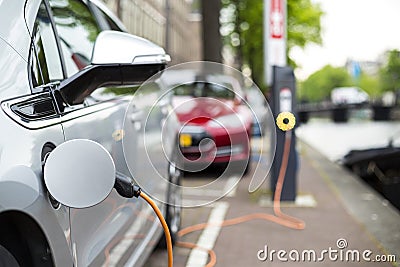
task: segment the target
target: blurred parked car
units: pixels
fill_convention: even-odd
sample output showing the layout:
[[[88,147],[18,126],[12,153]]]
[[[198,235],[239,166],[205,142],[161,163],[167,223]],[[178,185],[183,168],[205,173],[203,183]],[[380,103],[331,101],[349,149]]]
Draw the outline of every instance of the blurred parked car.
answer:
[[[256,87],[248,87],[245,91],[246,95],[246,100],[252,110],[253,114],[252,132],[253,136],[262,136],[265,134],[266,124],[267,126],[268,110],[267,103],[265,98],[261,91]]]
[[[198,77],[193,82],[181,84],[174,86],[174,97],[172,102],[182,127],[180,133],[180,140],[181,150],[184,157],[185,170],[196,171],[201,170],[213,163],[219,163],[223,164],[232,163],[239,170],[247,171],[250,160],[250,140],[252,129],[251,127],[253,119],[251,111],[244,101],[243,97],[244,95],[239,86],[235,84],[235,80],[229,76],[219,75],[209,75],[205,77]]]
[[[141,200],[124,198],[114,188],[104,200],[91,205],[79,202],[82,197],[90,197],[103,184],[100,177],[84,195],[76,198],[77,204],[69,206],[56,196],[49,193],[47,179],[57,179],[57,177],[44,177],[43,170],[46,166],[46,160],[53,151],[70,140],[83,139],[92,140],[102,145],[112,157],[118,176],[130,180],[131,175],[148,178],[157,174],[178,185],[180,180],[180,172],[175,169],[175,163],[167,161],[164,152],[169,150],[171,159],[177,144],[170,143],[171,147],[162,149],[161,139],[155,139],[145,145],[140,143],[144,136],[143,128],[158,137],[163,133],[159,118],[168,116],[159,109],[154,109],[154,114],[146,119],[142,114],[156,102],[159,91],[144,92],[132,103],[117,90],[105,90],[120,85],[138,85],[164,68],[168,57],[163,49],[144,39],[124,33],[123,25],[99,1],[63,0],[15,0],[11,1],[0,1],[0,127],[1,131],[0,146],[0,265],[11,266],[140,266],[162,236],[162,228],[149,207]],[[180,217],[179,205],[174,205],[180,198],[179,192],[174,192],[163,183],[155,183],[148,179],[148,184],[142,184],[148,194],[160,200],[160,205],[174,236],[179,229]],[[90,155],[72,169],[66,170],[60,166],[60,176],[73,175],[75,169],[83,169],[96,163]],[[66,179],[58,182],[66,185],[57,189],[68,197],[76,193]],[[86,151],[79,147],[72,153],[63,154],[65,163]],[[167,126],[172,130],[167,133],[169,140],[177,140],[178,124]],[[77,188],[88,182],[83,180],[73,186]],[[150,163],[144,153],[156,161]],[[96,92],[100,97],[92,97]]]
[[[333,104],[358,104],[365,103],[369,101],[369,97],[367,93],[360,88],[356,87],[337,87],[339,88],[334,88],[331,92],[331,100]]]

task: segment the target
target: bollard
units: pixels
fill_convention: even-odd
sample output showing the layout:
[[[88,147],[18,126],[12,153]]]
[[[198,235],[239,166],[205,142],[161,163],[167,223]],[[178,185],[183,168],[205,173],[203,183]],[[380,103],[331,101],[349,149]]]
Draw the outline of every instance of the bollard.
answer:
[[[374,105],[372,106],[373,114],[373,120],[376,121],[386,121],[390,120],[391,116],[391,111],[392,107],[388,106],[378,105]]]
[[[337,105],[339,106],[335,106],[332,111],[332,118],[334,122],[347,122],[348,120],[348,108],[344,105]]]

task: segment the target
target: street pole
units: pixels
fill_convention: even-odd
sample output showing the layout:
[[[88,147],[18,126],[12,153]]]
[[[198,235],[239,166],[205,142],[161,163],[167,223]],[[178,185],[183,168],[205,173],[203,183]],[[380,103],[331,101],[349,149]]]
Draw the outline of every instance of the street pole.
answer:
[[[165,0],[165,20],[166,18],[165,25],[165,49],[167,53],[171,54],[170,47],[170,4],[169,0]]]
[[[269,88],[272,84],[272,79],[273,75],[272,71],[272,67],[275,66],[285,67],[287,65],[286,54],[286,44],[287,32],[286,28],[287,14],[287,5],[285,0],[264,0],[263,10],[264,14],[263,19],[263,34],[264,64],[264,81]]]
[[[264,69],[264,73],[263,71],[264,76],[264,80],[265,84],[269,87],[270,86],[272,82],[270,81],[268,77],[271,77],[268,64],[268,48],[269,28],[269,4],[270,0],[264,0],[263,7],[263,48],[264,54],[263,52]]]
[[[294,109],[296,101],[295,77],[292,68],[288,67],[286,58],[287,20],[287,5],[286,0],[264,0],[264,33],[263,37],[264,59],[264,78],[265,82],[271,91],[271,97],[270,101],[273,115],[276,119],[279,114],[287,112],[294,113]],[[298,163],[297,157],[295,133],[295,129],[292,130],[292,141],[290,144],[290,149],[282,192],[280,196],[280,200],[287,201],[295,201],[296,195]],[[271,170],[271,177],[270,186],[271,190],[275,195],[275,190],[281,166],[286,136],[282,130],[277,129],[276,134],[276,141],[271,139],[271,147],[276,144],[276,148],[273,160],[273,164]]]

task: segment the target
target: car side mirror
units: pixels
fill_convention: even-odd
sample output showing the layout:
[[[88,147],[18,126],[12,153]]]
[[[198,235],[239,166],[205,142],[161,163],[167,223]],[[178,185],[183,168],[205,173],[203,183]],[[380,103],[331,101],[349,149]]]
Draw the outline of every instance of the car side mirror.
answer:
[[[113,31],[103,31],[97,36],[94,46],[91,64],[69,78],[61,82],[59,87],[56,89],[64,102],[70,105],[79,104],[83,102],[85,98],[98,88],[106,86],[135,85],[139,85],[160,71],[164,69],[166,64],[170,61],[170,57],[165,53],[164,49],[153,43],[145,39],[136,36],[121,32]]]
[[[163,48],[143,38],[122,32],[114,31],[103,31],[97,36],[93,51],[91,64],[96,65],[119,64],[131,64],[135,65],[152,64],[156,64],[165,65],[171,60],[169,55],[166,54]]]
[[[62,204],[69,207],[76,208],[87,208],[95,205],[103,201],[110,193],[114,187],[116,176],[115,166],[112,158],[105,148],[99,144],[93,141],[82,139],[77,139],[64,142],[58,146],[48,155],[44,168],[44,181],[47,188],[52,197]]]

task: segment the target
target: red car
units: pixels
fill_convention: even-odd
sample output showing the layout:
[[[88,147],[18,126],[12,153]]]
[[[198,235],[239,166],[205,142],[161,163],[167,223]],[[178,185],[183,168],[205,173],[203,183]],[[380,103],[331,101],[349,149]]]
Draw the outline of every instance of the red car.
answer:
[[[225,82],[220,82],[216,83],[206,79],[203,80],[179,85],[174,88],[173,105],[178,118],[182,125],[180,133],[180,148],[183,155],[185,170],[192,172],[201,171],[213,163],[235,163],[232,165],[237,170],[244,172],[248,170],[250,155],[250,141],[253,117],[251,111],[241,97],[240,89],[233,84]]]

